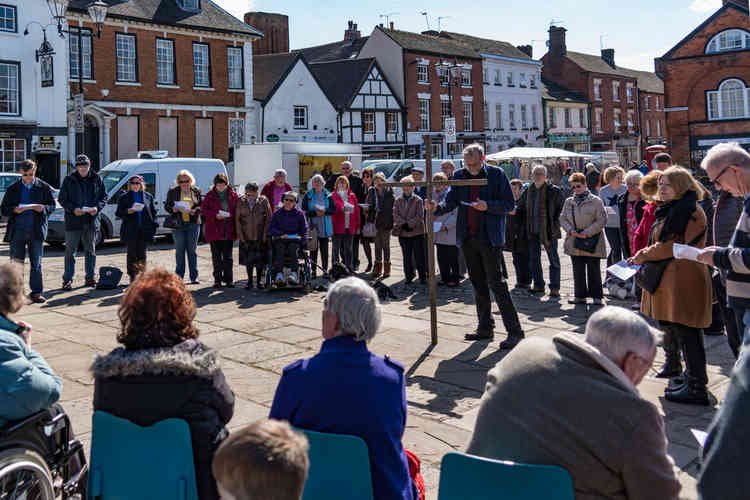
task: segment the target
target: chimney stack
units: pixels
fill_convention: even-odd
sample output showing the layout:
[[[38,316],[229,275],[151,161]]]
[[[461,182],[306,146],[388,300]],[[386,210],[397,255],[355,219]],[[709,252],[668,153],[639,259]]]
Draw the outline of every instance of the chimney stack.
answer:
[[[614,59],[615,53],[614,49],[602,49],[601,52],[601,58],[609,65],[613,68],[617,68],[616,67]]]
[[[394,30],[395,29],[394,25],[395,26],[393,21],[392,20],[389,24],[389,28],[390,30]]]
[[[747,10],[749,9],[749,1],[747,0],[722,0],[722,5],[733,4],[734,4]]]
[[[533,59],[533,46],[531,45],[521,45],[516,47],[522,52],[528,56]]]
[[[350,20],[348,22],[348,28],[349,29],[345,30],[344,40],[356,40],[361,38],[361,34],[357,28],[357,24]]]
[[[551,26],[549,30],[549,53],[552,58],[561,58],[567,55],[566,40],[566,29],[562,27]]]

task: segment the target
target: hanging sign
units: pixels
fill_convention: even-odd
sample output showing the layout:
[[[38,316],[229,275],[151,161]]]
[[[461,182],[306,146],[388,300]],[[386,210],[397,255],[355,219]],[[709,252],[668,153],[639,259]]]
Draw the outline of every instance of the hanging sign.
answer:
[[[456,118],[445,118],[445,128],[446,142],[450,144],[451,143],[456,143]]]
[[[74,97],[74,111],[75,117],[74,117],[76,133],[84,133],[84,103],[83,94],[75,94]]]

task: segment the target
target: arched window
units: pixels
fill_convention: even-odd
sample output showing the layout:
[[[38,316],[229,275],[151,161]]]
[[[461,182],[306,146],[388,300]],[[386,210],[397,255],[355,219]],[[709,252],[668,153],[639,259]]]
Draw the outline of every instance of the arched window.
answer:
[[[723,82],[716,91],[711,91],[707,92],[709,120],[716,120],[740,118],[748,117],[750,108],[748,105],[748,91],[744,83],[738,79],[731,79]]]
[[[721,32],[713,37],[707,46],[706,53],[715,53],[728,51],[745,49],[750,48],[750,34],[746,31],[738,29],[729,29]]]

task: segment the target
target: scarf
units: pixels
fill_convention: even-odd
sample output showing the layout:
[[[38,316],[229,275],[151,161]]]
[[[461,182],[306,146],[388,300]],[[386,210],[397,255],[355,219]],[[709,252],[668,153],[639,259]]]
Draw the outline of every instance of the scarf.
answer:
[[[588,189],[583,193],[574,195],[574,201],[577,207],[578,206],[579,206],[589,197],[590,193]]]
[[[532,203],[537,203],[537,197],[540,197],[538,214],[539,220],[539,233],[540,243],[546,248],[549,244],[549,234],[547,230],[547,197],[548,195],[547,182],[541,188],[537,189],[534,183],[530,184],[528,190],[526,212],[528,214],[534,214]],[[527,217],[527,226],[528,234],[532,233],[533,222],[530,217]],[[536,196],[532,196],[532,193],[536,193]]]
[[[697,207],[697,192],[690,190],[685,193],[682,198],[673,200],[658,207],[655,214],[657,220],[664,219],[664,223],[660,232],[659,241],[663,242],[674,238],[678,238],[684,235],[689,221],[694,219],[693,214]]]

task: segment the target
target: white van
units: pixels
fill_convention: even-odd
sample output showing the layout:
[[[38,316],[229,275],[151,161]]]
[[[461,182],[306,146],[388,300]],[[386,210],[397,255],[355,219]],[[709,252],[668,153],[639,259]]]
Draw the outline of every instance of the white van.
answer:
[[[156,159],[140,158],[138,159],[118,160],[109,164],[99,172],[107,193],[107,201],[101,216],[101,231],[97,238],[97,244],[106,239],[119,237],[121,220],[115,217],[118,199],[121,193],[128,189],[128,181],[130,177],[137,174],[142,176],[146,183],[146,191],[154,195],[154,203],[157,210],[157,221],[159,225],[156,234],[168,234],[172,231],[163,227],[163,220],[167,215],[164,208],[168,190],[175,186],[175,182],[178,172],[184,169],[190,171],[196,180],[195,184],[205,195],[212,186],[214,177],[220,173],[227,174],[224,163],[218,159],[190,158],[160,158]],[[51,243],[64,242],[64,209],[58,208],[50,217],[47,241]]]

